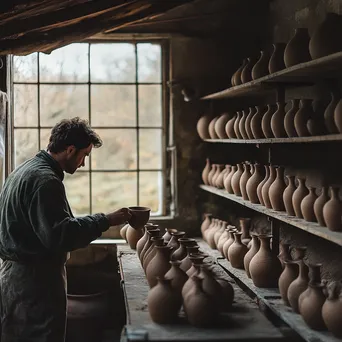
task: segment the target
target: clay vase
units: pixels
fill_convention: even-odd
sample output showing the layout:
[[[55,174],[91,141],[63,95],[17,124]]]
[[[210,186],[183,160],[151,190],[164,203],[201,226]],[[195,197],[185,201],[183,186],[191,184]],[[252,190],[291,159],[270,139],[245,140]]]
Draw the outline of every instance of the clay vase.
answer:
[[[281,242],[279,244],[279,251],[278,258],[283,268],[285,267],[284,260],[291,261],[292,259],[291,255],[290,250],[291,245],[289,243]]]
[[[185,234],[187,234],[183,231],[177,231],[175,232],[171,232],[172,237],[171,238],[167,244],[168,247],[173,249],[172,250],[173,252],[177,250],[180,246],[179,239],[185,237]]]
[[[157,277],[164,277],[164,276],[168,271],[171,267],[170,262],[169,264],[170,259],[170,255],[172,251],[168,246],[155,246],[156,252],[155,256],[152,259],[148,264],[146,270],[146,277],[150,288],[153,288],[156,284],[157,286]]]
[[[199,278],[203,279],[202,286],[204,292],[211,296],[215,302],[216,302],[218,307],[222,307],[222,292],[221,287],[218,282],[217,282],[213,273],[212,274],[211,266],[206,264],[201,264],[200,267],[200,271],[198,275]]]
[[[297,188],[294,192],[292,198],[292,202],[295,213],[295,215],[299,218],[303,218],[303,215],[301,209],[301,203],[305,196],[309,195],[309,191],[305,185],[305,179],[303,178],[297,178],[299,183],[299,184]]]
[[[249,110],[246,120],[245,124],[245,128],[247,135],[249,139],[254,139],[254,137],[251,126],[251,122],[253,118],[256,113],[256,108],[254,107],[250,107]]]
[[[290,284],[288,288],[287,295],[288,301],[290,305],[294,312],[299,313],[299,296],[307,289],[309,280],[309,269],[302,259],[298,261],[294,261],[298,264],[299,268],[299,273],[297,278]]]
[[[342,338],[342,328],[340,320],[342,313],[342,301],[341,296],[340,289],[337,282],[332,282],[328,287],[328,297],[323,305],[322,310],[322,317],[325,324],[328,329],[334,336],[338,338]]]
[[[279,291],[283,301],[285,305],[290,306],[287,293],[288,293],[288,289],[291,283],[297,278],[299,273],[298,270],[298,264],[294,261],[287,260],[283,260],[284,265],[285,265],[284,269],[279,278],[278,283]]]
[[[247,192],[249,200],[252,203],[258,204],[259,203],[259,199],[257,193],[257,188],[258,186],[262,181],[264,177],[262,172],[261,169],[261,165],[257,163],[254,165],[255,169],[255,170],[253,174],[249,179],[246,185]]]
[[[262,196],[262,189],[264,185],[267,181],[269,178],[270,174],[269,167],[268,165],[264,165],[265,171],[265,176],[261,183],[260,182],[257,188],[257,194],[259,201],[261,205],[265,206],[265,203]]]
[[[266,138],[274,138],[274,135],[271,127],[271,123],[272,117],[275,113],[277,110],[277,106],[273,104],[269,104],[267,107],[267,110],[262,119],[261,125],[263,133]]]
[[[170,228],[166,228],[166,230],[163,236],[162,237],[165,242],[168,243],[172,237],[172,233],[177,232],[177,229]]]
[[[273,51],[269,61],[268,68],[270,74],[285,69],[284,57],[284,53],[286,45],[285,43],[274,43],[273,46]]]
[[[238,231],[234,228],[227,228],[228,233],[229,237],[224,244],[222,248],[223,252],[225,258],[229,261],[229,259],[228,252],[229,248],[234,241],[235,240],[234,233],[235,232],[237,232]]]
[[[237,137],[234,130],[235,121],[237,120],[237,115],[235,114],[231,116],[231,117],[227,122],[225,128],[226,133],[229,139],[236,139]]]
[[[227,225],[227,222],[223,221],[220,220],[219,223],[219,230],[218,228],[214,235],[214,240],[216,250],[217,248],[218,241]]]
[[[342,230],[341,221],[341,202],[339,198],[339,189],[334,187],[330,187],[330,200],[326,202],[326,203],[323,208],[323,214],[324,220],[328,229],[332,231],[340,231]]]
[[[242,110],[242,116],[240,121],[239,122],[239,131],[243,139],[248,139],[248,136],[246,131],[245,124],[248,114],[246,110]]]
[[[308,99],[303,99],[301,100],[300,101],[300,107],[296,114],[295,113],[294,122],[295,128],[298,135],[300,137],[310,136],[310,133],[307,127],[308,120],[314,115],[312,107],[312,100]]]
[[[191,238],[186,238],[182,237],[178,239],[178,241],[180,245],[172,254],[171,257],[171,261],[179,261],[183,259],[187,256],[187,251],[186,247],[191,246],[196,246],[197,244],[196,240]]]
[[[153,243],[152,237],[159,237],[160,231],[160,229],[150,229],[152,230],[147,230],[147,240],[139,255],[139,258],[142,264],[148,250],[152,247]]]
[[[218,220],[213,218],[212,223],[206,232],[205,240],[212,249],[216,249],[215,248],[214,236],[217,230],[218,226]]]
[[[142,261],[142,265],[145,272],[146,274],[146,270],[148,265],[152,259],[153,259],[157,252],[156,246],[162,246],[162,247],[166,246],[166,244],[161,237],[155,236],[157,237],[152,237],[151,242],[152,240],[152,244],[146,252]]]
[[[257,235],[253,234],[252,235],[252,242],[251,247],[244,257],[244,268],[249,279],[251,276],[249,270],[249,265],[252,259],[256,254],[258,251],[260,247],[260,240],[259,240]]]
[[[258,237],[261,243],[259,250],[250,262],[249,267],[249,271],[252,279],[255,286],[262,288],[268,288],[277,287],[278,280],[281,273],[282,269],[280,262],[276,256],[272,254],[270,247],[270,243],[271,235],[259,235]]]
[[[271,122],[271,126],[272,132],[275,138],[282,138],[287,136],[284,126],[284,120],[286,112],[285,111],[285,107],[286,103],[284,102],[277,102],[277,108],[276,112],[272,115]]]
[[[158,231],[159,234],[160,232],[160,230],[158,225],[154,225],[152,224],[150,225],[145,225],[145,228],[143,237],[137,242],[136,247],[137,254],[140,260],[140,258],[141,252],[148,241],[149,237],[148,231],[154,230],[152,231]]]
[[[243,139],[242,135],[241,135],[239,127],[240,127],[240,121],[242,118],[242,112],[238,111],[237,114],[237,118],[234,123],[234,131],[237,138],[238,139]]]
[[[233,191],[236,196],[242,196],[241,190],[240,187],[240,179],[242,175],[243,171],[243,169],[242,164],[237,164],[237,170],[234,174],[231,179],[231,184]]]
[[[274,166],[270,165],[269,166],[270,174],[269,178],[266,182],[262,188],[262,197],[264,201],[266,209],[267,208],[272,209],[272,207],[269,196],[269,189],[272,183],[275,181],[276,177],[276,169]]]
[[[228,137],[225,131],[225,127],[230,117],[231,116],[227,113],[224,113],[216,120],[214,128],[217,135],[219,139],[227,139]]]
[[[232,285],[225,279],[216,277],[215,280],[217,281],[221,288],[222,298],[221,304],[222,308],[222,311],[225,312],[230,311],[233,303],[234,297],[234,290]]]
[[[251,240],[250,232],[251,224],[251,218],[240,218],[239,220],[240,230],[242,234],[241,238],[241,242],[247,246]]]
[[[304,219],[309,222],[317,222],[317,220],[314,211],[314,204],[317,198],[314,187],[308,187],[309,189],[309,194],[305,197],[304,198],[301,203],[301,209],[303,216]]]
[[[284,211],[285,209],[283,198],[283,194],[286,187],[286,185],[284,179],[284,168],[282,167],[277,167],[276,170],[276,178],[274,182],[271,185],[269,189],[269,196],[271,204],[273,210],[280,211]]]
[[[342,50],[342,44],[340,40],[336,35],[338,33],[342,31],[341,16],[335,13],[328,12],[323,22],[317,27],[312,36],[310,40],[309,47],[310,54],[313,59],[319,58],[338,52]]]
[[[286,177],[288,180],[288,184],[283,193],[283,200],[285,208],[287,214],[291,216],[295,216],[295,212],[294,210],[292,198],[293,198],[293,193],[294,193],[296,189],[295,180],[295,176],[291,175],[287,175]]]
[[[187,274],[188,278],[196,274],[201,265],[203,265],[205,257],[204,255],[196,254],[193,255],[191,254],[188,256],[192,263],[192,265],[186,272],[186,276]]]
[[[247,63],[247,59],[243,59],[243,63],[242,64],[237,70],[234,74],[233,82],[231,83],[235,83],[232,85],[236,86],[242,84],[241,78],[241,74],[243,69],[246,65]]]
[[[237,171],[237,167],[236,166],[232,166],[231,168],[231,172],[227,175],[224,181],[224,187],[227,192],[231,194],[234,194],[234,190],[233,190],[231,181],[233,176]]]
[[[228,258],[232,266],[232,267],[242,269],[244,268],[244,258],[248,251],[248,250],[247,246],[242,243],[241,240],[242,233],[240,232],[233,232],[235,239],[233,243],[231,245],[228,250]]]
[[[178,319],[178,314],[182,304],[182,298],[179,292],[173,289],[171,284],[171,280],[163,277],[158,277],[156,286],[155,286],[149,290],[147,298],[147,305],[149,313],[151,318],[155,323],[162,324],[170,324],[175,323]]]
[[[325,227],[326,225],[323,214],[323,208],[326,202],[328,202],[329,198],[328,193],[328,188],[324,186],[325,187],[322,187],[321,193],[316,200],[314,204],[314,213],[320,226]]]
[[[221,164],[215,164],[215,171],[212,175],[211,180],[211,186],[217,187],[216,186],[216,180],[218,177],[223,167],[223,165]]]
[[[287,44],[284,53],[284,61],[287,68],[300,63],[306,62],[312,60],[309,51],[309,43],[310,39],[307,28],[297,28],[294,35],[291,39]]]
[[[126,235],[129,224],[127,224],[123,226],[120,230],[120,235],[127,243]]]
[[[128,229],[127,227],[126,238],[128,243],[131,249],[135,250],[136,248],[137,242],[142,238],[144,233],[142,228],[135,229],[129,225]]]
[[[307,248],[302,246],[296,246],[298,247],[293,247],[294,254],[293,256],[293,260],[296,261],[304,259],[304,258],[306,254]]]
[[[209,158],[206,158],[206,164],[202,172],[202,180],[205,185],[209,185],[208,178],[208,177],[211,167]]]
[[[252,69],[252,79],[255,80],[269,74],[268,66],[270,59],[270,55],[269,51],[265,50],[266,51],[260,51],[260,57]]]
[[[247,62],[241,73],[241,80],[242,84],[252,81],[252,70],[255,63],[255,60],[256,59],[248,57],[250,58],[247,58]]]
[[[188,246],[186,247],[187,251],[187,255],[183,260],[182,258],[180,268],[185,272],[186,272],[191,268],[193,264],[189,256],[201,254],[199,252],[199,246]]]
[[[208,175],[208,182],[211,187],[212,185],[212,179],[216,172],[217,168],[217,166],[216,166],[217,164],[213,164],[212,163],[211,168]]]
[[[185,283],[188,279],[188,277],[186,273],[180,269],[180,266],[181,262],[177,260],[175,261],[170,261],[171,267],[166,273],[164,277],[166,279],[171,281],[171,287],[180,295],[181,295],[182,289]]]
[[[201,225],[201,231],[203,239],[205,240],[205,232],[209,227],[211,223],[212,219],[212,214],[208,213],[205,213],[204,215],[204,219]]]
[[[265,138],[265,136],[261,127],[263,115],[266,113],[266,108],[263,106],[259,106],[261,105],[257,106],[256,107],[256,114],[252,117],[251,124],[251,128],[253,136],[256,139],[261,139]]]
[[[229,233],[227,229],[224,229],[224,231],[218,241],[217,246],[217,250],[220,251],[221,255],[224,256],[223,250],[223,246],[225,242],[229,239]]]
[[[335,124],[340,134],[341,132],[342,134],[342,99],[340,99],[334,111],[334,118]]]
[[[194,279],[193,277],[196,276],[198,277],[200,273],[201,269],[200,270],[200,265],[193,265],[196,270],[196,271],[190,278],[189,276],[186,282],[185,282],[181,291],[183,299],[183,303],[189,291],[193,288],[195,284]]]
[[[298,137],[298,134],[295,127],[294,120],[295,116],[299,109],[299,99],[294,99],[292,100],[291,101],[291,107],[286,113],[284,119],[284,126],[286,133],[288,137]]]
[[[200,118],[197,123],[197,131],[200,138],[204,140],[206,139],[210,139],[209,130],[209,125],[212,119],[210,116],[206,115]]]
[[[221,164],[218,164],[218,170],[219,168],[218,175],[215,180],[215,184],[216,188],[221,189],[225,188],[224,187],[224,183],[223,183],[225,172],[226,172],[225,165]]]
[[[250,165],[246,163],[243,163],[244,170],[241,176],[240,181],[240,188],[242,196],[242,197],[244,200],[248,200],[248,197],[246,189],[246,184],[248,180],[251,176],[250,169]]]
[[[226,164],[225,167],[225,171],[223,179],[223,186],[224,188],[224,183],[228,175],[231,173],[232,169],[232,165],[228,164]]]
[[[219,138],[217,134],[216,135],[215,127],[216,121],[217,121],[219,117],[218,116],[214,118],[210,121],[208,128],[210,139],[217,139]]]
[[[324,120],[326,128],[329,134],[337,134],[340,132],[339,131],[336,125],[334,115],[335,117],[335,109],[340,99],[340,98],[336,90],[332,90],[331,93],[331,100],[325,110],[324,115]]]

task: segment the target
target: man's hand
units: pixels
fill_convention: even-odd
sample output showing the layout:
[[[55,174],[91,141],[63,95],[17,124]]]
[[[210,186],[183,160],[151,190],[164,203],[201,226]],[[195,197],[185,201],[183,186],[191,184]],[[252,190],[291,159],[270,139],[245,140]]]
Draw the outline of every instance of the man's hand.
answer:
[[[113,226],[122,224],[127,222],[132,216],[131,211],[127,208],[124,207],[113,212],[106,214],[107,219],[109,220],[110,226]]]

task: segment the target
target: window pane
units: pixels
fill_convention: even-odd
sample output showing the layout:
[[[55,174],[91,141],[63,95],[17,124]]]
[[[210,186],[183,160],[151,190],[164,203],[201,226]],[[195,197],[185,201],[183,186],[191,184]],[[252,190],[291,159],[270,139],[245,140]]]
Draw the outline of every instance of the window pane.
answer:
[[[37,85],[29,85],[16,84],[14,87],[14,127],[25,127],[29,126],[38,127],[38,104]]]
[[[141,129],[139,133],[139,167],[141,169],[162,169],[162,129]]]
[[[88,44],[84,43],[76,43],[55,50],[49,55],[42,53],[39,54],[40,74],[40,82],[88,82]]]
[[[122,172],[108,173],[96,172],[92,174],[92,211],[93,213],[113,211],[122,207],[136,205],[137,203],[137,176],[135,172]]]
[[[92,124],[94,126],[136,126],[136,90],[135,85],[91,85],[91,102]]]
[[[136,169],[137,165],[136,160],[137,160],[136,147],[136,130],[132,129],[97,129],[97,131],[103,141],[103,146],[97,149],[93,149],[91,164],[93,169],[100,170],[108,170]]]
[[[162,87],[159,85],[139,85],[139,126],[154,126],[161,127],[162,123]]]
[[[77,116],[81,117],[83,119],[88,119],[88,85],[41,85],[40,95],[41,93],[41,126],[54,126],[59,121],[66,118],[71,118]]]
[[[161,83],[162,79],[161,74],[161,46],[158,44],[142,43],[137,44],[138,64],[138,82],[157,82]]]
[[[37,77],[38,73],[37,72],[38,67],[37,62],[37,53],[32,53],[32,54],[25,56],[13,56],[13,78],[14,82],[37,82],[38,78]]]
[[[76,172],[72,175],[65,173],[64,183],[65,185],[67,197],[71,208],[73,212],[74,216],[85,215],[90,214],[90,205],[89,184],[90,186],[89,177],[89,172]]]
[[[15,166],[19,165],[28,159],[34,156],[38,151],[38,129],[14,129],[14,142],[15,162]]]
[[[150,207],[152,212],[161,214],[162,210],[162,191],[163,187],[162,178],[162,172],[140,172],[139,177],[139,190],[140,192],[139,205]]]
[[[134,44],[126,43],[106,43],[104,44],[91,44],[90,49],[90,60],[91,82],[135,82],[135,49]]]

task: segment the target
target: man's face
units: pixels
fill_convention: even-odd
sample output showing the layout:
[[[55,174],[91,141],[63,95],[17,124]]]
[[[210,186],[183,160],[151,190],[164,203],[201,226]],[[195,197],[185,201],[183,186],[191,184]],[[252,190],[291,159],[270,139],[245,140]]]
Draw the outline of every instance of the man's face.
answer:
[[[73,146],[69,146],[67,152],[65,164],[65,169],[64,171],[70,174],[72,174],[79,168],[84,166],[85,164],[85,158],[90,155],[93,146],[91,143],[87,148],[81,149],[77,149]]]

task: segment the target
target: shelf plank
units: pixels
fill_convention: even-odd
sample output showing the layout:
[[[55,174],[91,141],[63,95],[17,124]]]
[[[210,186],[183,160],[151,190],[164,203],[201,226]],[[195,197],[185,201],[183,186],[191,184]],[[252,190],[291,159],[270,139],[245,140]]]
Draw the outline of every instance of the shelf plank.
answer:
[[[336,78],[342,75],[342,52],[338,52],[333,54],[326,56],[307,62],[301,63],[274,73],[267,75],[256,80],[251,81],[244,84],[233,87],[202,97],[203,100],[210,100],[230,98],[251,95],[262,95],[261,93],[271,91],[270,84],[275,83],[306,84],[313,83],[319,79],[329,79]]]
[[[281,212],[266,208],[259,204],[254,204],[248,201],[244,200],[240,197],[230,194],[227,191],[215,188],[215,187],[204,185],[200,185],[200,188],[206,191],[228,199],[235,202],[240,204],[246,207],[283,222],[291,225],[312,234],[334,243],[338,245],[342,246],[342,232],[334,232],[329,230],[325,227],[318,225],[318,223],[308,222],[303,219],[300,219],[296,217],[290,216],[285,212]]]
[[[303,137],[298,137],[276,138],[254,139],[248,139],[250,140],[244,139],[205,139],[204,142],[215,143],[221,143],[244,144],[264,144],[293,143],[291,144],[298,143],[306,143],[325,142],[338,141],[342,141],[342,134],[332,134],[330,135],[317,136]]]

